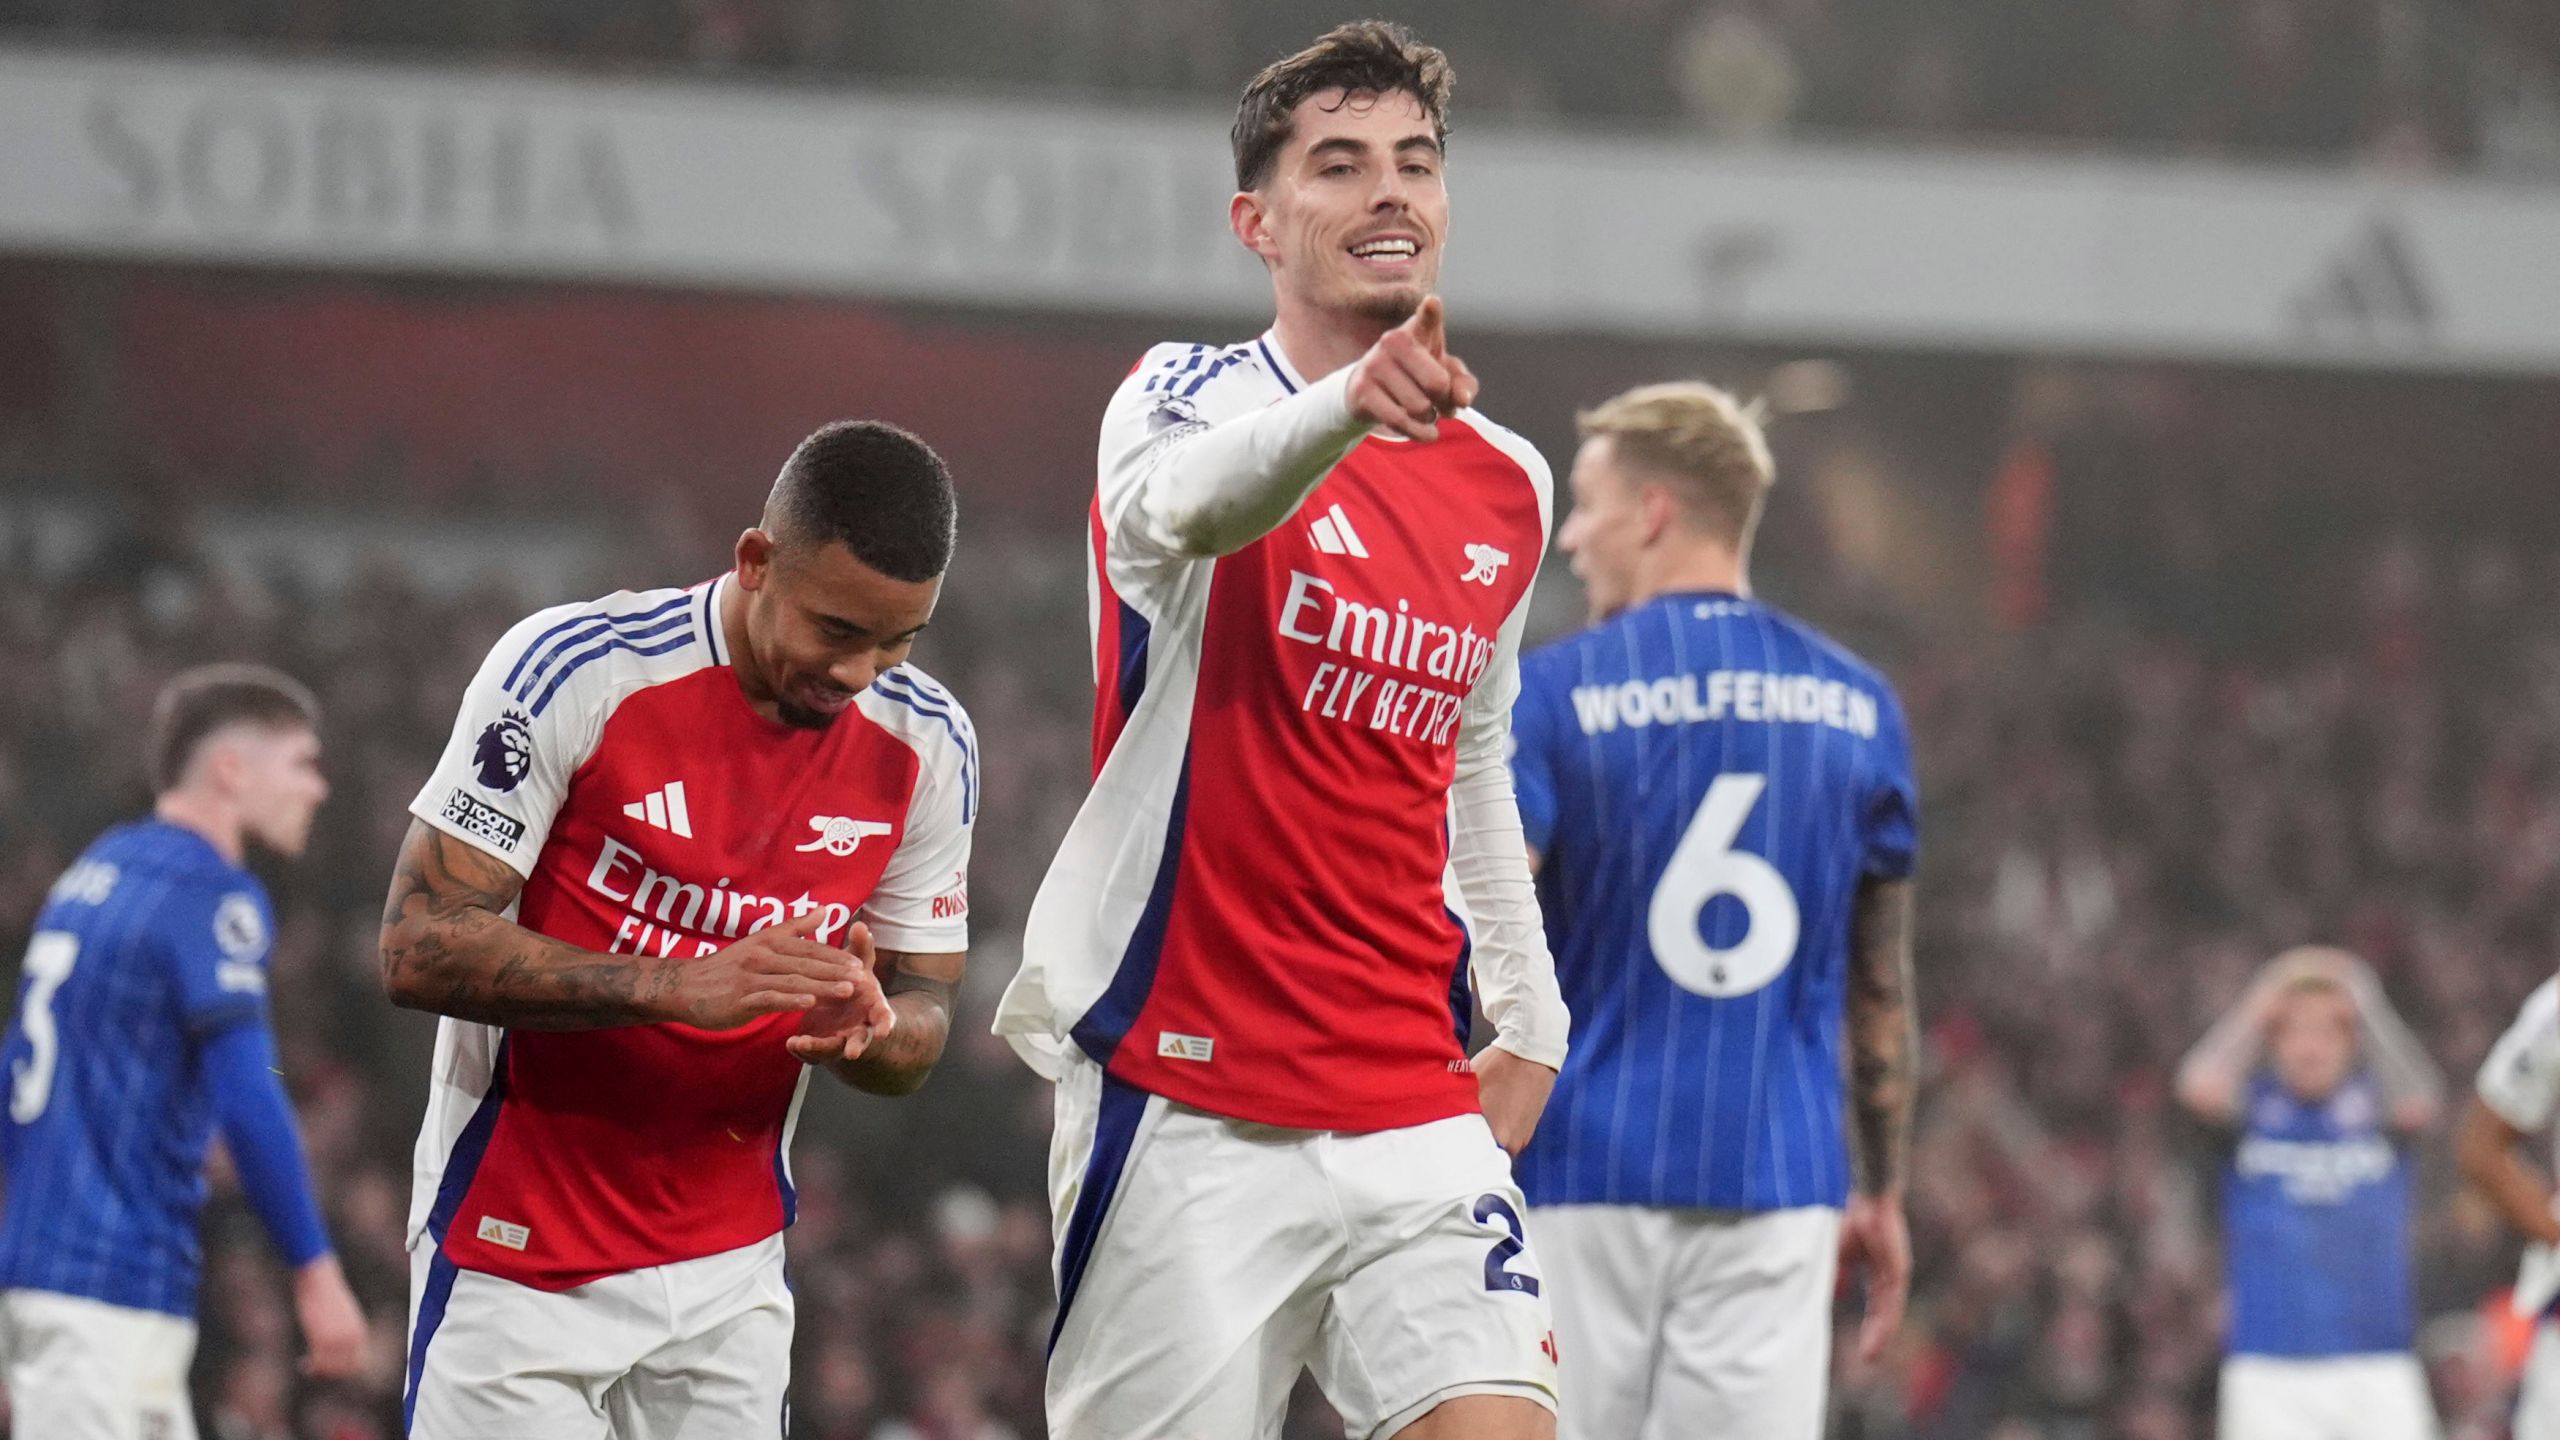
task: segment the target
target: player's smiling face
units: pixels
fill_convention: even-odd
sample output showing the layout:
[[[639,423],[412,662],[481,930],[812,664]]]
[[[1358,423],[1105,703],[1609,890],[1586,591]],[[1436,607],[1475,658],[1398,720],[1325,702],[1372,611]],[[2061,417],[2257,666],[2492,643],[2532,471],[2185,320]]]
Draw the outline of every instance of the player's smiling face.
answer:
[[[1347,94],[1335,88],[1310,96],[1291,113],[1292,131],[1261,188],[1236,197],[1233,216],[1239,235],[1269,266],[1284,302],[1334,314],[1352,314],[1389,327],[1410,316],[1435,287],[1449,214],[1441,146],[1420,99],[1409,92]]]
[[[865,564],[840,542],[781,547],[758,529],[741,538],[738,555],[746,643],[737,668],[750,697],[787,725],[817,730],[830,726],[881,673],[904,661],[938,601],[941,580],[898,581]]]

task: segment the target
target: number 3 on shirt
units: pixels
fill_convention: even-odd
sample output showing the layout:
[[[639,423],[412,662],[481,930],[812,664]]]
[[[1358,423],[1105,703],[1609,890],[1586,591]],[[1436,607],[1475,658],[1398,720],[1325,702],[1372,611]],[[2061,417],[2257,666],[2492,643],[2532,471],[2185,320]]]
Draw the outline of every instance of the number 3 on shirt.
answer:
[[[32,1053],[14,1067],[9,1108],[11,1118],[20,1125],[31,1124],[43,1114],[48,1105],[59,1051],[59,1036],[52,1005],[57,990],[70,975],[78,955],[79,937],[71,932],[49,931],[33,935],[22,966],[29,983],[23,1014],[23,1027]]]
[[[1657,963],[1679,986],[1702,995],[1726,999],[1756,991],[1771,982],[1793,958],[1800,930],[1799,906],[1783,874],[1763,857],[1733,846],[1767,784],[1760,774],[1723,774],[1714,780],[1670,859],[1652,895],[1648,913],[1649,938]],[[1710,946],[1700,937],[1699,924],[1705,906],[1718,896],[1732,896],[1745,906],[1748,927],[1739,943],[1725,950]]]

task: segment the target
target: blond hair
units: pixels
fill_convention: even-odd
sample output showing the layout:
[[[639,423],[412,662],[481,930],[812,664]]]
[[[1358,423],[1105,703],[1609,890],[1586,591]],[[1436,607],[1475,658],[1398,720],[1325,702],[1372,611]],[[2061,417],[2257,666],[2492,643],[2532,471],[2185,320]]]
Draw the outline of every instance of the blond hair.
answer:
[[[1760,424],[1759,405],[1745,405],[1725,390],[1697,380],[1640,385],[1577,415],[1578,428],[1584,438],[1609,437],[1618,460],[1647,470],[1667,481],[1689,516],[1742,552],[1749,546],[1766,494],[1775,479],[1774,462]]]
[[[2299,996],[2332,995],[2352,1000],[2352,993],[2344,983],[2330,975],[2317,973],[2297,973],[2285,977],[2278,991],[2279,995],[2288,999]]]
[[[2269,962],[2270,969],[2280,977],[2279,990],[2283,995],[2333,993],[2353,997],[2345,976],[2362,963],[2352,953],[2337,947],[2322,945],[2300,945],[2284,951]]]

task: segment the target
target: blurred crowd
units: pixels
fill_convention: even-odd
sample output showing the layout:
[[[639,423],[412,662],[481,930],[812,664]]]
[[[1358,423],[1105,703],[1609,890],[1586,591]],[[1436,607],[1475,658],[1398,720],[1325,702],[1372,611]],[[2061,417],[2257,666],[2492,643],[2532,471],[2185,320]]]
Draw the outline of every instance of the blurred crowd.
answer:
[[[2023,370],[2013,385],[2015,415],[1969,479],[1930,503],[1967,516],[1980,594],[1932,607],[1885,598],[1890,572],[1854,519],[1861,475],[1924,491],[1928,480],[1847,421],[1780,433],[1789,474],[1759,567],[1765,591],[1880,659],[1905,692],[1924,786],[1922,993],[1927,1062],[1910,1197],[1919,1269],[1911,1324],[1879,1366],[1842,1365],[1835,1433],[1851,1440],[2205,1440],[2220,1333],[2213,1138],[2171,1111],[2167,1073],[2263,958],[2289,943],[2326,938],[2365,954],[2458,1089],[2560,946],[2560,550],[2522,491],[2409,490],[2385,429],[2473,476],[2505,474],[2490,454],[2451,454],[2436,437],[2509,433],[2475,391],[2312,385],[2287,406],[2211,376]],[[0,937],[23,936],[45,888],[94,831],[144,804],[135,735],[154,686],[176,667],[211,657],[263,657],[309,679],[324,698],[333,796],[306,861],[269,869],[281,916],[273,991],[287,1068],[348,1270],[380,1327],[373,1378],[352,1388],[300,1385],[280,1273],[227,1183],[211,1219],[199,1392],[219,1440],[361,1440],[398,1434],[409,1151],[423,1095],[433,1023],[389,1008],[374,979],[374,938],[392,853],[468,674],[498,633],[540,598],[698,579],[709,547],[640,540],[534,596],[504,584],[431,585],[390,554],[369,559],[342,590],[226,563],[158,508],[37,553],[27,526],[0,532]],[[950,1058],[921,1095],[885,1102],[828,1087],[805,1111],[794,1162],[802,1203],[789,1251],[800,1308],[794,1435],[822,1440],[1035,1440],[1049,1304],[1045,1089],[984,1031],[1033,887],[1085,784],[1083,584],[1077,527],[1007,518],[982,505],[967,515],[960,561],[919,659],[972,707],[987,788],[975,854],[972,970]],[[2499,1298],[2515,1249],[2457,1186],[2440,1137],[2420,1157],[2423,1339],[2453,1440],[2495,1440],[2518,1353]],[[1310,1396],[1291,1440],[1339,1434]],[[1893,523],[1889,550],[1931,544],[1924,517]],[[1549,628],[1570,618],[1572,582],[1554,570]]]
[[[1930,821],[1923,982],[1930,1071],[1915,1148],[1912,1214],[1921,1266],[1915,1324],[1880,1372],[1852,1391],[1861,1436],[2202,1440],[2221,1334],[2214,1137],[2173,1111],[2170,1070],[2267,956],[2292,942],[2330,938],[2370,957],[2462,1097],[2491,1041],[2560,953],[2560,633],[2560,557],[2497,544],[2454,548],[2377,536],[2338,577],[2336,638],[2279,660],[2231,661],[2189,635],[2071,615],[1990,646],[1938,650],[1905,665]],[[2503,1435],[2501,1406],[2521,1341],[2501,1302],[2514,1250],[2490,1214],[2457,1188],[2444,1135],[2423,1147],[2417,1243],[2428,1356],[2453,1436]]]
[[[2560,21],[2538,0],[1618,0],[1409,0],[1386,9],[1457,58],[1463,114],[1633,121],[1748,138],[1787,133],[2105,147],[2224,157],[2359,159],[2400,168],[2455,164],[2560,170]],[[0,0],[0,32],[146,43],[246,43],[306,52],[353,52],[625,71],[746,71],[808,80],[1229,97],[1257,65],[1294,49],[1350,11],[1297,0],[956,0],[925,7],[886,0],[482,0],[443,6],[392,0]]]
[[[2170,1102],[2171,1070],[2273,952],[2316,939],[2368,957],[2463,1102],[2487,1048],[2560,953],[2560,538],[2532,500],[2540,467],[2519,445],[2514,393],[2364,376],[2286,383],[2173,369],[2081,370],[2020,366],[2003,437],[1977,493],[1986,568],[1977,626],[1956,634],[1876,636],[1912,713],[1924,799],[1922,986],[1928,1072],[1915,1144],[1912,1218],[1920,1264],[1913,1324],[1878,1371],[1845,1377],[1843,1435],[1931,1440],[2204,1440],[2224,1328],[2216,1208],[2222,1142]],[[2420,1148],[2417,1247],[2423,1350],[2454,1440],[2499,1437],[2526,1331],[2504,1305],[2516,1247],[2453,1173],[2447,1123]]]

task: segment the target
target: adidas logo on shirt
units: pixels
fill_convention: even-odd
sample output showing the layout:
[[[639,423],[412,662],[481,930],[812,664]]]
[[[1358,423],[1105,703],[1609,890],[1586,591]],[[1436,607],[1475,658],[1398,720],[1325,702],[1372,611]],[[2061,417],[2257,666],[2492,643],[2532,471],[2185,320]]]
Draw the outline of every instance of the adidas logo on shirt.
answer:
[[[1212,1062],[1214,1055],[1214,1038],[1180,1034],[1168,1031],[1160,1033],[1158,1056],[1202,1063]]]
[[[482,1241],[520,1252],[525,1251],[529,1243],[529,1227],[490,1216],[483,1216],[478,1223],[477,1236]]]
[[[648,825],[688,839],[693,835],[682,781],[676,781],[624,806],[623,813]]]
[[[1369,553],[1341,505],[1337,503],[1309,526],[1309,533],[1313,544],[1321,553],[1367,559]]]

